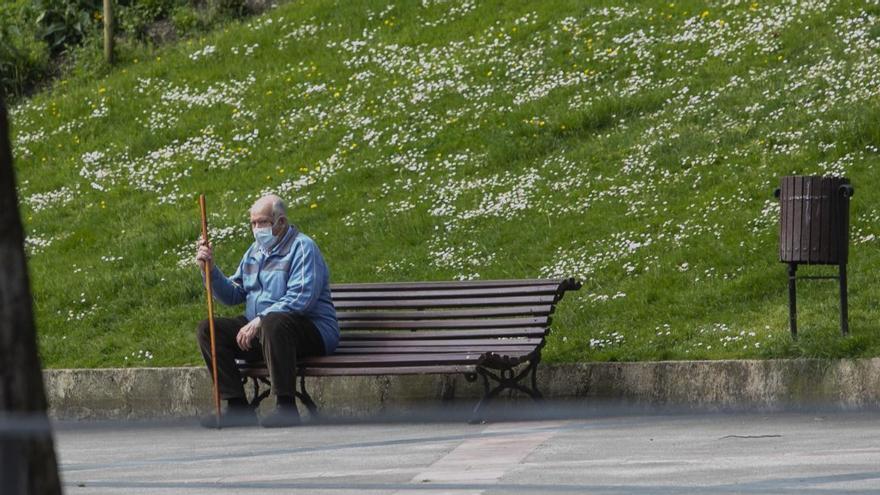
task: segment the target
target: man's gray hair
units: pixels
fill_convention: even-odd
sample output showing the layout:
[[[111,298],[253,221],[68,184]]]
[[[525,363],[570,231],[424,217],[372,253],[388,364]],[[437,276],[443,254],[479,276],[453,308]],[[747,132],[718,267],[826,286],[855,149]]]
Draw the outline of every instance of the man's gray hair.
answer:
[[[273,219],[273,223],[282,217],[286,217],[286,207],[284,201],[279,196],[272,194],[261,197],[261,198],[256,201],[249,211],[252,215],[257,208],[258,210],[258,206],[262,207],[265,202],[271,202],[271,208]]]
[[[286,217],[286,206],[281,198],[275,195],[272,202],[272,207],[273,221],[276,221],[282,217]]]

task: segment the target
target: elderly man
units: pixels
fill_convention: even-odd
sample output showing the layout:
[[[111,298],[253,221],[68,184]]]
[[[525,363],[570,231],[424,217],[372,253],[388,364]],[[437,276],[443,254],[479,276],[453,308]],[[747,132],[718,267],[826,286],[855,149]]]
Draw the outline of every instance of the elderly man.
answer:
[[[227,408],[220,421],[220,427],[255,425],[257,421],[255,412],[248,404],[235,360],[266,361],[276,401],[276,409],[261,421],[263,427],[293,426],[299,423],[299,416],[294,402],[297,359],[306,356],[327,355],[335,351],[339,338],[339,329],[329,287],[329,272],[322,255],[314,241],[288,223],[285,206],[279,196],[269,195],[259,199],[250,209],[250,224],[256,240],[245,253],[234,274],[228,278],[212,263],[213,296],[226,305],[245,303],[244,315],[234,318],[215,318],[215,339],[220,397],[227,401]],[[211,371],[209,322],[205,319],[198,326],[198,341],[206,363]],[[213,260],[212,247],[200,241],[196,258],[204,274],[206,263]],[[202,421],[203,426],[214,427],[217,420],[212,416]]]

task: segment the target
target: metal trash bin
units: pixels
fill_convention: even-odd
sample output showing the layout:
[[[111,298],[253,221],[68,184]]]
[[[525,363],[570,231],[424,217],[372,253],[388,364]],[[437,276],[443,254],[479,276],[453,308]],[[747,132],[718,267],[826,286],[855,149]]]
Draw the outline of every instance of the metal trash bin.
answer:
[[[814,176],[787,176],[781,178],[781,184],[775,193],[781,202],[779,256],[780,261],[789,264],[790,325],[792,336],[797,337],[796,310],[796,273],[798,264],[839,265],[838,276],[820,276],[800,277],[800,279],[838,279],[840,286],[840,317],[842,334],[848,334],[847,282],[846,267],[848,259],[849,231],[849,205],[854,189],[847,178]]]

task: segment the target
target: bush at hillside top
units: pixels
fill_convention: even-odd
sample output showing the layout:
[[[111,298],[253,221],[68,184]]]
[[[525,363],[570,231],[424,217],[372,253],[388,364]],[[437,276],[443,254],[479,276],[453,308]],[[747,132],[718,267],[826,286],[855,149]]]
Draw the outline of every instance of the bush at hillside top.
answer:
[[[43,83],[60,74],[90,77],[105,73],[101,55],[101,29],[103,21],[103,0],[0,0],[0,96],[12,99],[28,94]],[[116,0],[115,18],[117,36],[124,42],[117,45],[119,49],[152,50],[147,46],[135,46],[124,43],[126,38],[144,45],[157,44],[207,31],[222,23],[259,12],[269,5],[268,0]],[[156,37],[155,28],[161,22],[166,32],[170,29],[171,37]]]
[[[0,8],[0,95],[5,99],[12,95],[22,94],[34,86],[34,82],[44,77],[50,72],[48,51],[45,43],[37,39],[36,25],[33,21],[37,17],[31,4],[24,2],[17,2],[4,5]]]
[[[120,0],[117,15],[117,24],[120,31],[128,34],[141,41],[147,41],[149,28],[155,21],[170,18],[175,9],[185,7],[190,3],[186,0]]]
[[[5,99],[10,95],[22,94],[31,89],[37,81],[49,73],[49,58],[45,43],[34,39],[13,26],[0,26],[0,95]]]
[[[210,9],[222,14],[228,14],[234,16],[241,16],[248,13],[248,9],[245,0],[209,0],[208,4]]]
[[[210,19],[204,15],[200,15],[199,11],[191,8],[181,7],[177,7],[171,14],[170,18],[173,25],[178,33],[193,33],[209,29],[210,25]]]
[[[36,21],[41,27],[41,37],[48,45],[53,55],[62,52],[69,46],[81,43],[85,38],[97,32],[102,16],[101,12],[103,7],[101,0],[35,0],[35,6],[39,13]]]

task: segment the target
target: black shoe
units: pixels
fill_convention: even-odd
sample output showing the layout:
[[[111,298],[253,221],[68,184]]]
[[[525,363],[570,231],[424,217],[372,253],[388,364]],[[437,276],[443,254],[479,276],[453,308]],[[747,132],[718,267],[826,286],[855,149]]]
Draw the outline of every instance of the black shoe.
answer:
[[[268,415],[260,420],[260,424],[265,428],[291,427],[300,425],[301,421],[298,411],[295,406],[278,406]]]
[[[227,408],[220,416],[219,428],[255,426],[258,424],[256,413],[251,407],[235,407],[231,408]],[[216,414],[204,415],[200,420],[200,425],[206,428],[216,429],[218,426]]]

